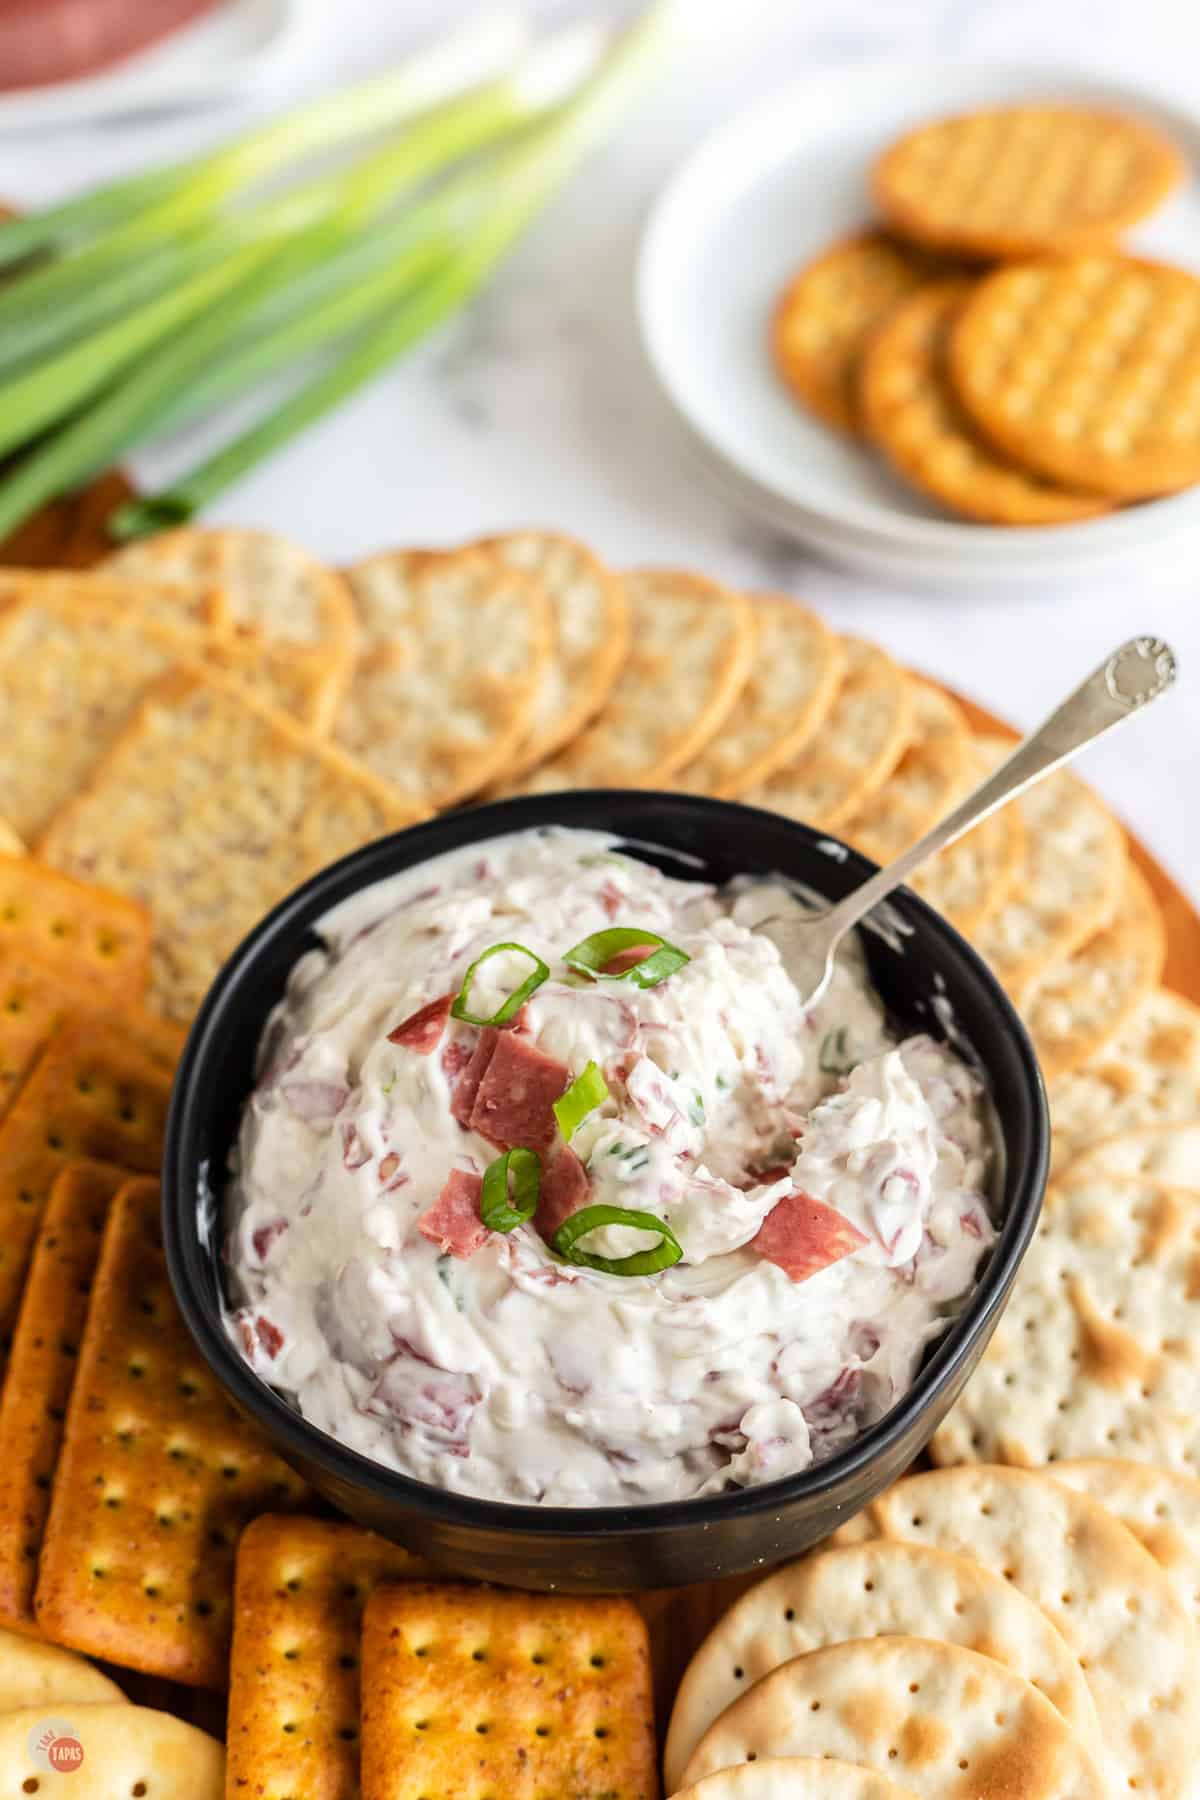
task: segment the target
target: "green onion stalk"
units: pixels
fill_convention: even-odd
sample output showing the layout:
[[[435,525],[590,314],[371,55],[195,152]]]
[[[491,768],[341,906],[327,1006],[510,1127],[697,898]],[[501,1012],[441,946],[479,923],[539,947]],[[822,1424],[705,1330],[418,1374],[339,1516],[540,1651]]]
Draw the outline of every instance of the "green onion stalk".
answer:
[[[472,237],[464,241],[450,260],[364,330],[346,351],[248,430],[165,489],[119,508],[108,523],[115,538],[126,541],[187,520],[307,427],[330,412],[438,326],[477,293],[584,156],[605,132],[660,48],[678,0],[659,0],[626,32],[576,98],[562,107],[551,122],[533,130],[521,145],[501,153],[489,184],[491,207]]]

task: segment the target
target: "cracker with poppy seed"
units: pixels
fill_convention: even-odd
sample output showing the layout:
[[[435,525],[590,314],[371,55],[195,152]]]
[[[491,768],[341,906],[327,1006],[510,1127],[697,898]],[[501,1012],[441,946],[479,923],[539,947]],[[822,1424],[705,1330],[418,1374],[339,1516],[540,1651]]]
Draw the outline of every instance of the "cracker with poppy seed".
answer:
[[[725,1767],[772,1757],[828,1756],[866,1765],[908,1786],[923,1800],[1106,1800],[1109,1790],[1104,1774],[1045,1696],[1011,1669],[972,1650],[928,1639],[886,1635],[834,1644],[794,1658],[767,1675],[721,1715],[705,1734],[685,1769],[684,1786]]]
[[[1200,1470],[1200,1428],[1195,1403],[1200,1352],[1200,1191],[1149,1179],[1067,1172],[1049,1191],[1037,1233],[1025,1258],[1007,1309],[965,1393],[935,1436],[932,1449],[938,1462],[999,1461],[1029,1466],[1092,1455],[1099,1446],[1114,1455],[1157,1462],[1186,1475]]]
[[[658,1800],[650,1659],[644,1621],[628,1600],[532,1595],[459,1586],[403,1583],[377,1590],[366,1606],[362,1648],[362,1800],[462,1800],[468,1792],[521,1800],[570,1795],[580,1800]]]
[[[77,990],[126,1003],[137,1001],[145,990],[150,964],[151,919],[143,907],[120,894],[77,881],[31,858],[0,854],[0,952],[31,952]]]
[[[133,1044],[128,1024],[119,1015],[102,1018],[82,1017],[63,1025],[49,1042],[0,1126],[0,1331],[7,1346],[16,1319],[34,1240],[54,1181],[69,1163],[85,1157],[149,1172],[158,1166],[169,1093],[165,1072]]]
[[[116,1165],[82,1161],[66,1165],[53,1184],[32,1256],[0,1404],[0,1621],[16,1630],[37,1634],[33,1596],[43,1535],[94,1275],[110,1201],[130,1177]]]
[[[73,873],[104,881],[149,907],[157,927],[152,953],[152,1004],[169,1018],[190,1020],[222,961],[270,907],[307,877],[339,856],[414,820],[416,814],[392,789],[332,747],[315,740],[284,715],[256,703],[235,685],[194,664],[182,666],[153,687],[80,793],[58,814],[40,849],[48,861]]]
[[[1049,1083],[1053,1137],[1053,1166],[1057,1171],[1084,1150],[1111,1136],[1152,1126],[1200,1119],[1200,1006],[1168,989],[1159,988],[1143,1000],[1116,1036],[1099,1055]]]
[[[1194,1747],[1200,1739],[1200,1675],[1195,1627],[1169,1576],[1115,1516],[1093,1500],[1052,1480],[1053,1472],[980,1465],[939,1470],[900,1481],[875,1500],[855,1522],[856,1529],[895,1540],[925,1543],[971,1557],[1001,1575],[1041,1608],[1078,1657],[1095,1701],[1107,1750],[1106,1769],[1117,1787],[1172,1800],[1190,1796]],[[1028,1377],[1022,1389],[1027,1399],[1037,1394],[1036,1377]]]
[[[303,1503],[304,1485],[232,1406],[195,1347],[171,1294],[161,1240],[158,1183],[144,1178],[126,1184],[111,1203],[78,1363],[40,1558],[35,1607],[39,1629],[53,1641],[149,1674],[196,1686],[222,1687],[227,1677],[237,1539],[244,1525],[258,1513]]]
[[[1073,1655],[1038,1607],[995,1574],[970,1559],[924,1546],[877,1540],[825,1551],[785,1566],[749,1590],[723,1615],[690,1662],[674,1703],[664,1758],[668,1786],[674,1789],[701,1738],[722,1712],[783,1663],[829,1644],[884,1635],[923,1637],[981,1651],[1038,1687],[1097,1760],[1103,1755],[1094,1703]]]
[[[229,1795],[261,1795],[270,1800],[303,1793],[305,1800],[356,1800],[359,1793],[359,1645],[362,1615],[368,1597],[381,1583],[420,1574],[424,1566],[407,1551],[351,1524],[267,1513],[251,1522],[241,1536],[237,1557],[227,1736]]]

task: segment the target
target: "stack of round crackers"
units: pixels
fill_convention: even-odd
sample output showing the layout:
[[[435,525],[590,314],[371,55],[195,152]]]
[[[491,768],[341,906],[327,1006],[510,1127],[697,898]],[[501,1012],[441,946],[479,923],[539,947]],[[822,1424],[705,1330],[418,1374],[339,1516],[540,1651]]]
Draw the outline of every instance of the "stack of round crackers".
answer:
[[[996,524],[1033,526],[1074,523],[1200,482],[1200,276],[1122,251],[1118,239],[1162,202],[1181,175],[1182,159],[1165,137],[1133,118],[1070,105],[1030,103],[997,107],[922,124],[886,149],[873,166],[871,187],[882,220],[834,244],[796,274],[777,302],[770,331],[774,364],[795,398],[824,422],[866,440],[901,479],[957,516]]]

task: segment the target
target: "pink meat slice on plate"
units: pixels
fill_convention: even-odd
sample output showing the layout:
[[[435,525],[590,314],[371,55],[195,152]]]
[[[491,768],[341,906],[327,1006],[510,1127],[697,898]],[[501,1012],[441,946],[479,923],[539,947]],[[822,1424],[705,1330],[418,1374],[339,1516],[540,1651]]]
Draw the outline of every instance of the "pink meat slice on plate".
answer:
[[[445,1253],[465,1260],[483,1245],[490,1233],[479,1215],[482,1177],[466,1171],[452,1170],[436,1201],[418,1220],[418,1230]]]
[[[783,1197],[767,1216],[751,1243],[762,1256],[774,1262],[794,1281],[804,1281],[868,1243],[869,1239],[838,1211],[798,1190]]]

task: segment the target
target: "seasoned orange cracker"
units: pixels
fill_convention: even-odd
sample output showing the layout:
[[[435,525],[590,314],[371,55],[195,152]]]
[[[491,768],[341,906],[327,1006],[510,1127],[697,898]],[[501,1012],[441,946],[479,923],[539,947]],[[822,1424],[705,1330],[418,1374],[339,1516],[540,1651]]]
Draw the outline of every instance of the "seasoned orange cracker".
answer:
[[[980,430],[1005,452],[1051,479],[1121,501],[1157,496],[1200,481],[1200,278],[1191,271],[1111,253],[1002,268],[983,280],[965,303],[950,336],[947,361],[957,395]]]
[[[1054,525],[1090,518],[1110,510],[1110,503],[1099,496],[1076,493],[1028,470],[990,445],[960,406],[944,362],[948,336],[974,283],[959,281],[926,286],[901,303],[873,334],[862,356],[859,378],[859,404],[864,433],[903,479],[959,516],[1004,525]]]
[[[31,1259],[0,1406],[0,1622],[19,1631],[37,1634],[33,1596],[51,1489],[88,1308],[88,1299],[110,1201],[130,1176],[112,1164],[82,1161],[66,1165],[53,1183]]]
[[[640,569],[623,576],[632,609],[632,649],[616,688],[589,728],[556,757],[543,764],[516,787],[520,792],[545,792],[592,786],[669,786],[675,774],[706,748],[733,713],[753,662],[753,614],[747,598],[701,576],[678,570]]]
[[[621,579],[581,543],[559,533],[524,529],[481,540],[476,547],[494,553],[511,566],[527,573],[539,584],[549,604],[553,623],[553,650],[531,709],[527,733],[504,773],[510,782],[569,743],[600,709],[618,678],[630,649],[630,605]]]
[[[101,1018],[84,1017],[60,1027],[29,1076],[0,1127],[0,1333],[6,1346],[14,1326],[33,1244],[51,1188],[62,1169],[79,1158],[90,1158],[144,1170],[157,1168],[169,1093],[164,1073],[134,1045],[127,1022],[119,1016]]]
[[[920,680],[914,681],[911,740],[888,780],[840,826],[838,834],[881,865],[890,862],[947,813],[968,785],[972,742],[967,719],[960,706],[941,690]]]
[[[873,194],[889,223],[904,236],[939,250],[984,257],[1020,257],[1108,243],[1154,208],[1179,179],[1184,164],[1170,142],[1153,128],[1129,117],[1080,106],[1051,102],[991,107],[926,123],[905,134],[885,151],[873,169]]]
[[[149,973],[151,922],[144,908],[124,896],[74,880],[30,858],[0,855],[0,950],[10,953],[31,952],[61,975],[62,979],[100,997],[128,1002],[141,998]]]
[[[357,1800],[359,1790],[359,1644],[362,1614],[369,1596],[382,1582],[418,1574],[423,1566],[406,1551],[352,1525],[294,1516],[266,1514],[254,1520],[241,1535],[237,1556],[227,1738],[228,1792],[277,1796],[303,1793],[305,1800]]]
[[[52,1640],[131,1668],[200,1687],[224,1685],[232,1620],[235,1549],[240,1530],[257,1512],[301,1502],[305,1487],[231,1405],[193,1343],[172,1297],[161,1244],[158,1183],[140,1178],[125,1185],[111,1204],[81,1348],[44,1538],[35,1599],[38,1626]]]
[[[734,799],[789,763],[823,730],[840,685],[846,660],[839,638],[814,614],[786,595],[750,594],[754,625],[753,658],[750,673],[723,728],[675,778],[672,785],[683,790]]]
[[[770,346],[776,369],[796,397],[825,422],[847,432],[857,431],[856,381],[859,357],[871,331],[895,304],[928,282],[950,273],[947,263],[880,230],[868,229],[839,240],[799,271],[777,301],[771,321]]]
[[[1158,985],[1167,953],[1164,918],[1147,881],[1130,861],[1125,868],[1124,889],[1114,918],[1067,957],[1047,967],[1017,1000],[1047,1077],[1066,1073],[1099,1054],[1115,1038],[1139,1005]]]
[[[107,557],[103,569],[141,579],[171,580],[192,591],[218,588],[224,597],[232,630],[268,643],[316,649],[347,672],[356,646],[354,610],[344,579],[300,547],[274,533],[242,527],[217,528],[188,526],[128,546]]]
[[[237,688],[196,665],[181,669],[153,688],[82,792],[59,814],[41,846],[47,861],[76,875],[101,881],[146,905],[156,921],[151,997],[154,1007],[173,1020],[190,1020],[221,962],[268,909],[308,876],[343,854],[414,820],[416,813],[386,785],[330,747],[315,742],[282,715],[256,705]]]
[[[644,1621],[630,1602],[616,1599],[577,1599],[443,1585],[403,1584],[379,1589],[367,1604],[363,1630],[362,1703],[363,1800],[463,1800],[468,1793],[493,1794],[506,1800],[575,1800],[657,1800],[658,1787],[649,1659]]]
[[[846,656],[846,674],[817,740],[766,782],[743,793],[741,799],[827,829],[835,829],[885,783],[903,754],[912,730],[914,688],[910,677],[880,647],[848,636],[842,640]]]

